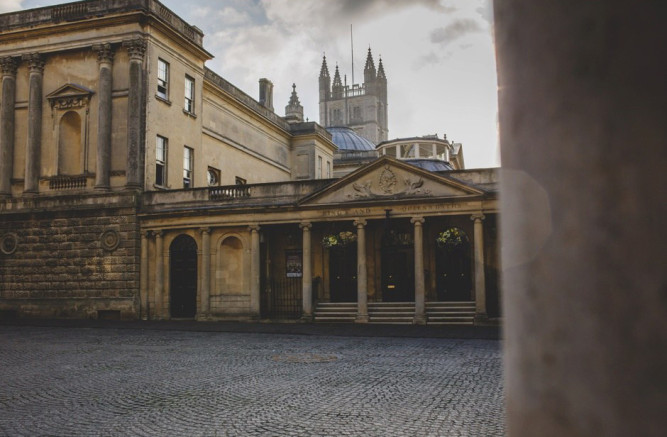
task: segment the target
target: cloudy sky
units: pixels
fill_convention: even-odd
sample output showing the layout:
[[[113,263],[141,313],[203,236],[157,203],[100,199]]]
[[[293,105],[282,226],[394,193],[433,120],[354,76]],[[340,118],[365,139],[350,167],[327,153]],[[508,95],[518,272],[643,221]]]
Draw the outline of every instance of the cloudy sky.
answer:
[[[463,144],[467,168],[499,166],[497,138],[497,99],[496,72],[492,38],[492,0],[161,0],[164,4],[188,22],[204,30],[204,47],[216,57],[207,65],[253,97],[258,98],[258,78],[267,77],[274,83],[274,109],[282,116],[294,81],[306,118],[318,121],[318,74],[325,53],[332,76],[336,63],[350,84],[352,79],[350,28],[352,24],[354,47],[354,78],[357,83],[363,82],[363,68],[367,50],[371,47],[376,63],[381,55],[388,80],[389,138],[416,136],[436,133]],[[57,0],[0,0],[0,13],[62,3]]]

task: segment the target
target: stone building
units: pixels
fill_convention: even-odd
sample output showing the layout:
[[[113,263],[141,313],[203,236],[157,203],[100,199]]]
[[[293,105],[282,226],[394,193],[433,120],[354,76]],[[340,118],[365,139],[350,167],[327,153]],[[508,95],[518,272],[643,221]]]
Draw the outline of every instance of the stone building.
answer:
[[[459,150],[444,139],[410,139],[411,143],[442,165],[436,168],[412,163],[399,144],[387,143],[374,152],[375,156],[337,175],[335,157],[340,151],[331,133],[315,122],[305,122],[295,86],[283,118],[273,112],[272,82],[259,80],[259,100],[253,99],[204,65],[212,56],[203,48],[203,34],[155,0],[94,0],[0,15],[0,64],[2,68],[2,98],[0,112],[0,314],[7,316],[224,320],[285,319],[435,323],[470,323],[498,316],[497,175],[495,169],[463,170],[463,163],[450,158]],[[386,112],[382,124],[373,121],[379,139],[386,138]],[[381,63],[376,80],[384,75]]]

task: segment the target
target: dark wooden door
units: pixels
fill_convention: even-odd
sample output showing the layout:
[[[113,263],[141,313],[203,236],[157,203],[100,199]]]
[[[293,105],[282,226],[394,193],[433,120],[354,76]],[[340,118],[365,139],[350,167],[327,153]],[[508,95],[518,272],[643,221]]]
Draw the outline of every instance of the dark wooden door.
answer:
[[[334,247],[330,248],[329,257],[329,274],[330,298],[331,302],[357,302],[357,249],[356,244],[350,244],[343,247]]]
[[[181,235],[174,240],[170,247],[170,313],[172,318],[193,318],[196,313],[197,279],[197,249],[196,242],[190,237],[185,235]]]

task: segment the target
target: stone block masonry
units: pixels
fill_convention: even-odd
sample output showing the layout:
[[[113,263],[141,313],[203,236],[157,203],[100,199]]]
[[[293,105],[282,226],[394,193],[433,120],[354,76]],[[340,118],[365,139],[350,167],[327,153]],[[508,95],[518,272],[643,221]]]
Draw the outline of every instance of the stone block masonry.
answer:
[[[90,197],[67,196],[59,199],[55,208],[53,196],[47,200],[33,199],[28,202],[12,199],[0,204],[0,241],[2,249],[0,253],[0,314],[24,317],[89,318],[108,317],[134,320],[139,314],[139,261],[140,245],[135,194],[113,194]]]

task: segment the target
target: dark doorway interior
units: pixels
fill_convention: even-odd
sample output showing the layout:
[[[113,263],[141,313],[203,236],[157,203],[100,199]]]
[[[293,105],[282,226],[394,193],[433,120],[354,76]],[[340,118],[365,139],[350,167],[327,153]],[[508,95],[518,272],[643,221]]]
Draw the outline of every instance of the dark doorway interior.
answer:
[[[170,312],[172,318],[193,318],[196,313],[197,273],[197,246],[195,241],[192,237],[185,235],[179,235],[172,243],[170,247]]]
[[[439,244],[436,254],[437,282],[437,295],[439,301],[468,301],[472,299],[471,251],[470,242],[466,234],[461,230],[457,228],[453,228],[450,230],[456,230],[456,239],[453,243]]]
[[[329,282],[331,302],[357,302],[357,248],[356,244],[349,244],[341,247],[331,247],[329,251],[329,271],[330,277]]]
[[[414,291],[414,254],[413,239],[411,233],[391,230],[386,232],[383,237],[382,244],[381,271],[382,269],[382,300],[385,302],[414,302],[415,298]]]

